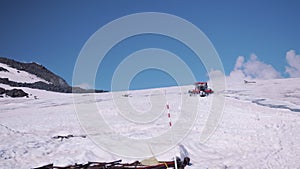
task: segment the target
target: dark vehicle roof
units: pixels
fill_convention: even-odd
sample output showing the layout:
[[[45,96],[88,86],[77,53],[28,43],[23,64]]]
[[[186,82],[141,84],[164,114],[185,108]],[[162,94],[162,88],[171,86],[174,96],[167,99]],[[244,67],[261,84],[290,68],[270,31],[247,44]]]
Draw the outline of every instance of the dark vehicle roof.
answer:
[[[195,82],[195,84],[207,84],[207,82]]]

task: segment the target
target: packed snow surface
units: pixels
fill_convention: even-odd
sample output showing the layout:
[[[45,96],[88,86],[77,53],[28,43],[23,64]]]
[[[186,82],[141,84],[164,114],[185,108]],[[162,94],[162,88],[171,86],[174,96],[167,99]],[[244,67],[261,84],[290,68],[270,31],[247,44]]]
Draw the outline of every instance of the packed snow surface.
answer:
[[[11,81],[25,83],[34,83],[39,81],[47,83],[49,83],[49,82],[45,80],[27,72],[26,71],[18,70],[7,65],[3,63],[0,63],[0,67],[4,68],[9,71],[0,71],[0,77],[3,78],[7,78]]]
[[[126,152],[120,155],[116,155],[105,150],[90,137],[88,131],[81,127],[77,110],[74,105],[74,97],[76,104],[86,108],[88,117],[90,108],[96,105],[100,115],[104,118],[106,123],[115,134],[99,129],[98,134],[104,139],[115,141],[117,135],[127,138],[139,140],[145,140],[164,135],[169,129],[169,121],[166,109],[154,106],[168,104],[174,126],[184,120],[185,121],[195,110],[197,114],[192,121],[193,125],[187,133],[182,134],[183,139],[178,142],[174,148],[156,154],[157,150],[153,149],[153,155],[159,160],[172,160],[172,156],[190,156],[192,165],[185,167],[192,169],[221,168],[219,169],[230,168],[238,169],[247,168],[289,168],[294,169],[300,167],[300,89],[299,85],[300,79],[283,79],[264,81],[259,81],[249,84],[228,82],[226,90],[217,92],[207,97],[191,96],[186,92],[194,86],[173,87],[158,89],[96,94],[64,94],[25,88],[21,88],[26,92],[32,94],[29,98],[0,98],[1,111],[0,116],[0,168],[31,168],[53,163],[58,166],[63,166],[76,163],[85,163],[89,161],[109,161],[121,159],[125,162],[132,162],[141,158],[126,157]],[[223,114],[215,131],[206,142],[200,142],[200,136],[208,118],[211,108],[218,105],[211,104],[215,95],[223,95],[225,98]],[[127,100],[135,110],[139,110],[141,116],[146,115],[150,110],[156,113],[154,119],[145,123],[138,123],[126,118],[127,114],[121,113],[130,109],[123,102]],[[171,139],[162,140],[155,145],[172,145]],[[67,139],[55,139],[56,136],[67,136],[68,134],[74,136]],[[147,151],[152,148],[150,146],[134,151]],[[122,145],[114,144],[117,148],[122,149]],[[181,105],[188,100],[187,106]],[[198,104],[196,110],[194,104]],[[8,86],[0,85],[7,88]]]

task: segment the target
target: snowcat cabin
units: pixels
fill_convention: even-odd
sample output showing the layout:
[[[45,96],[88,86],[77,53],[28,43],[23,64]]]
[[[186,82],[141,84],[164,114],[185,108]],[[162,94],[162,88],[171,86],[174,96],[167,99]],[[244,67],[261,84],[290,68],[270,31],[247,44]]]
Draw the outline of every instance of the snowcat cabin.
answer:
[[[212,89],[208,88],[208,86],[207,82],[196,82],[195,84],[194,82],[195,88],[196,89],[190,90],[187,92],[191,95],[190,96],[194,95],[198,95],[202,97],[204,97],[208,95],[213,93]]]
[[[195,90],[203,91],[207,90],[208,87],[207,82],[196,82],[195,85]]]

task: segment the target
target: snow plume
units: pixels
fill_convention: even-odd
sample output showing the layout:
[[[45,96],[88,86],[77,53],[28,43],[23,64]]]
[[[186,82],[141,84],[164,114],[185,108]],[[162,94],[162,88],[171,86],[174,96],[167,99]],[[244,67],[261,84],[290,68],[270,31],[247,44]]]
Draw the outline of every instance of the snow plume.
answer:
[[[279,78],[281,77],[280,73],[275,70],[271,65],[263,63],[264,62],[259,61],[256,55],[254,54],[252,54],[249,60],[245,60],[245,58],[244,56],[240,56],[237,58],[236,63],[234,69],[230,74],[229,79],[233,81],[240,81],[246,79],[270,79]]]
[[[300,77],[300,55],[296,55],[296,54],[295,50],[291,50],[286,53],[286,57],[287,63],[290,65],[285,67],[286,71],[286,73],[288,73],[290,77]]]

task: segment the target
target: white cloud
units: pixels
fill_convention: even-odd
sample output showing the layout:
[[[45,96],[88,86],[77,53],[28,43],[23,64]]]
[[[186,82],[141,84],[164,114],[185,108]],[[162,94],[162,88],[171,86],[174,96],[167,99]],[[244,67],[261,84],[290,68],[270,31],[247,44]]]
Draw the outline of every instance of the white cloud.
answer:
[[[244,63],[245,58],[243,56],[239,56],[236,61],[236,63],[234,69],[235,70],[242,68],[242,67]]]
[[[249,79],[250,78],[246,78],[246,77],[242,70],[237,69],[237,70],[232,71],[229,76],[229,81],[241,81],[245,79]]]
[[[246,78],[246,77],[243,72],[242,70],[245,59],[244,56],[239,56],[236,61],[234,69],[230,74],[229,76],[230,81],[240,81]]]
[[[300,55],[296,55],[296,54],[295,50],[291,50],[286,53],[286,57],[287,63],[290,65],[285,67],[286,69],[286,73],[288,73],[290,77],[300,77]]]
[[[281,76],[279,72],[274,69],[272,65],[266,64],[258,60],[257,56],[253,54],[252,53],[249,60],[245,60],[245,58],[244,56],[240,56],[237,58],[235,66],[233,71],[230,73],[229,78],[232,81],[241,81],[247,79],[269,79],[280,78]]]

